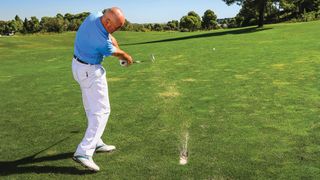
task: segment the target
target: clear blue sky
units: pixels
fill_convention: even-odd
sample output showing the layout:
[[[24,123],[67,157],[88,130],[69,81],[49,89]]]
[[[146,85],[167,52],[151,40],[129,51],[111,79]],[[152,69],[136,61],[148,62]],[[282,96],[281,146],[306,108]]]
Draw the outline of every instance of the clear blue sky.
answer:
[[[211,9],[217,14],[218,18],[233,17],[239,12],[240,7],[236,5],[228,6],[221,0],[5,0],[0,2],[0,20],[12,20],[17,13],[23,20],[26,16],[28,19],[32,16],[37,16],[39,19],[44,16],[54,16],[58,13],[64,14],[67,13],[94,12],[100,11],[108,7],[116,6],[121,8],[130,22],[139,23],[146,23],[150,22],[155,23],[165,23],[171,20],[179,20],[182,16],[186,15],[189,11],[193,10],[201,16],[202,16],[206,9]]]

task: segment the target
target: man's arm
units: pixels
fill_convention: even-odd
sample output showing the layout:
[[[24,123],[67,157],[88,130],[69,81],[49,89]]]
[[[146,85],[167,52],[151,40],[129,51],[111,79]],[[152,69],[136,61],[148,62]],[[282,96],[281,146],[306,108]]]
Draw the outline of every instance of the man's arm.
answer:
[[[111,39],[112,43],[116,48],[120,49],[117,41],[110,33],[109,36]]]
[[[132,57],[125,52],[118,48],[117,47],[116,52],[115,51],[112,55],[119,58],[120,59],[125,60],[129,63],[127,64],[132,64],[133,62]]]
[[[129,63],[127,64],[132,64],[133,62],[133,61],[130,55],[127,54],[127,53],[120,49],[120,48],[115,38],[110,34],[109,35],[112,41],[112,43],[117,49],[115,50],[117,51],[112,54],[112,55],[119,58],[120,59],[125,60]]]

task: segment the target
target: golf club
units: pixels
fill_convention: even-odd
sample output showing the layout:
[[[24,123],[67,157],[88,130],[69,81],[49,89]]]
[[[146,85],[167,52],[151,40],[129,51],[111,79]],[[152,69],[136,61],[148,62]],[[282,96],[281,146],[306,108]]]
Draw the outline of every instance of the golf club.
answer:
[[[119,60],[120,62],[120,66],[124,66],[124,67],[128,66],[128,64],[126,60],[121,60],[123,59]],[[151,54],[150,56],[150,60],[153,64],[155,62],[155,58],[153,54]],[[150,62],[148,61],[133,61],[134,64],[144,63],[145,62]]]

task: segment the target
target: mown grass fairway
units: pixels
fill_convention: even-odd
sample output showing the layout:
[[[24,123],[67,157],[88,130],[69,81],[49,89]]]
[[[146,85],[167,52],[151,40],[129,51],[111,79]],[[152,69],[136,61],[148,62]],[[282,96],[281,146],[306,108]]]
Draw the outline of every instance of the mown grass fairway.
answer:
[[[111,108],[111,115],[103,138],[106,142],[117,146],[117,151],[110,154],[95,154],[94,159],[103,171],[95,174],[90,174],[71,160],[72,154],[83,136],[86,126],[86,121],[80,95],[80,89],[72,77],[71,62],[75,33],[5,37],[0,37],[0,136],[1,140],[0,153],[0,177],[19,178],[36,178],[40,179],[53,178],[152,179],[320,179],[320,40],[319,21],[307,23],[268,25],[263,29],[250,28],[188,33],[169,32],[155,33],[120,32],[115,34],[122,48],[132,54],[135,60],[149,61],[151,53],[155,56],[157,62],[136,64],[128,68],[120,67],[116,58],[106,58],[103,64],[107,71]],[[186,134],[189,134],[188,149],[189,156],[187,165],[183,166],[179,165],[179,156]]]

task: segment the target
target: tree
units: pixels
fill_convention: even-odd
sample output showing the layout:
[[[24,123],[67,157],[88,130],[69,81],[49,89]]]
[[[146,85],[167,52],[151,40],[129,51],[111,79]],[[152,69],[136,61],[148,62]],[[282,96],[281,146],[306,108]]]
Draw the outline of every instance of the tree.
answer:
[[[29,25],[28,20],[29,19],[25,18],[23,24],[23,28],[22,33],[24,33],[25,34],[30,32],[30,28]]]
[[[242,6],[242,7],[236,17],[236,21],[239,26],[249,26],[258,24],[258,12],[256,8],[255,2],[253,1],[245,1]]]
[[[76,31],[84,20],[89,14],[90,13],[85,12],[74,15],[68,13],[63,16],[64,15],[58,13],[55,17],[42,17],[40,23],[36,16],[31,17],[29,21],[26,17],[23,22],[17,14],[14,19],[15,20],[7,21],[1,21],[0,33],[5,34],[12,33],[10,32],[32,33],[36,33],[41,31],[44,32],[55,32],[72,31]]]
[[[279,16],[281,16],[281,20],[285,20],[283,21],[294,19],[303,20],[311,18],[312,19],[316,19],[320,17],[320,0],[279,0]]]
[[[28,22],[28,26],[30,29],[30,31],[28,32],[34,33],[39,32],[41,29],[40,23],[38,19],[34,16],[32,16],[30,20]]]
[[[158,23],[156,23],[155,25],[154,23],[153,30],[156,31],[162,31],[163,29],[163,25],[162,25]]]
[[[190,11],[189,13],[188,11],[188,16],[193,16],[197,18],[197,19],[201,21],[200,17],[196,12],[192,11]]]
[[[175,31],[179,30],[179,21],[175,20],[171,20],[173,21],[169,21],[164,28],[166,30],[171,30]]]
[[[239,5],[249,4],[253,6],[258,13],[258,27],[263,27],[264,23],[265,10],[268,2],[276,2],[280,0],[222,0],[228,5],[230,5],[236,3]]]
[[[319,11],[320,9],[320,0],[280,0],[280,5],[283,10],[287,12],[290,12],[298,14],[303,14],[304,12]]]
[[[23,22],[17,14],[14,19],[14,23],[16,28],[14,31],[18,32],[22,32],[23,28]]]
[[[4,21],[0,21],[0,35],[4,34],[5,26],[6,26],[6,22]]]
[[[42,17],[40,23],[42,28],[44,32],[63,32],[64,28],[64,21],[63,19],[54,17],[55,18],[49,17]]]
[[[232,18],[228,20],[227,23],[228,28],[236,28],[238,26],[235,18]]]
[[[147,24],[145,24],[144,27],[150,31],[153,29],[153,24],[149,23]]]
[[[4,21],[0,21],[0,36],[2,34],[6,34],[10,33],[11,30],[10,29],[8,22]]]
[[[131,24],[132,26],[132,31],[134,31],[138,32],[143,31],[144,27],[142,24],[135,23]]]
[[[194,31],[200,29],[201,25],[201,20],[198,14],[197,15],[194,11],[190,11],[192,12],[189,12],[187,16],[183,16],[180,20],[180,24],[181,30],[182,28],[184,32],[185,30],[183,29],[185,29],[189,31]]]
[[[63,18],[64,20],[64,30],[67,31],[77,31],[80,26],[82,21],[80,20],[82,19],[79,19],[75,18],[75,16],[69,13],[66,13]],[[56,14],[58,15],[55,17],[57,17],[61,18],[60,14]]]
[[[82,13],[76,14],[74,17],[74,18],[79,19],[80,19],[82,23],[85,19],[90,13],[88,12],[84,12]]]
[[[15,21],[13,20],[9,21],[7,23],[8,28],[7,26],[7,29],[8,31],[13,32],[17,32],[18,31],[18,27]]]
[[[218,25],[217,22],[217,17],[213,11],[211,10],[206,10],[203,16],[202,17],[202,28],[205,29],[209,30],[216,29]]]
[[[62,14],[58,13],[56,16],[56,18],[64,19],[64,16]]]
[[[124,25],[119,29],[122,31],[132,31],[133,30],[133,26],[130,21],[129,22],[126,18],[125,21]]]
[[[77,31],[79,28],[81,24],[81,20],[79,19],[72,19],[69,23],[67,30],[70,31]]]
[[[64,15],[64,19],[69,21],[70,22],[74,19],[74,15],[70,14],[71,13],[67,13]]]

